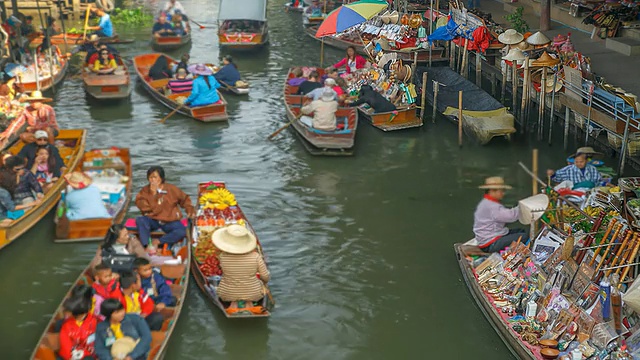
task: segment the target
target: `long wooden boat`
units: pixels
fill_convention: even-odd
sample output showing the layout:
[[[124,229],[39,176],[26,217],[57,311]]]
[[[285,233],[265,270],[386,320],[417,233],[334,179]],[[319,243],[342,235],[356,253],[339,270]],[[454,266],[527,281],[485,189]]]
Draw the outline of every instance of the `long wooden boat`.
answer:
[[[99,100],[114,100],[128,98],[132,90],[131,82],[127,65],[120,56],[116,56],[118,67],[112,74],[102,75],[94,73],[86,65],[82,70],[82,76],[85,92],[90,96]]]
[[[199,209],[199,214],[195,224],[191,224],[191,229],[186,233],[193,248],[191,251],[191,272],[196,283],[202,292],[213,305],[220,309],[226,318],[254,318],[269,317],[274,304],[268,285],[264,285],[265,295],[260,305],[261,311],[257,313],[246,311],[233,312],[225,306],[217,295],[217,280],[214,274],[202,272],[206,269],[205,264],[209,258],[213,256],[217,259],[216,252],[218,250],[211,246],[211,238],[213,219],[203,214],[203,210]],[[218,188],[226,188],[226,183],[219,181],[200,183],[198,187],[198,199],[207,192],[209,187],[213,185]],[[234,217],[240,223],[244,223],[253,234],[258,238],[256,233],[246,218],[239,205],[234,210]],[[263,257],[262,246],[258,240],[257,250]],[[198,247],[198,244],[204,244],[205,248]],[[202,243],[198,240],[202,236]],[[215,226],[224,226],[219,223]],[[214,253],[209,252],[214,249]]]
[[[121,39],[117,34],[111,37],[101,37],[100,40],[101,43],[112,44],[127,44],[135,42],[133,39]],[[83,34],[66,34],[66,43],[70,45],[77,45],[83,42],[84,40]],[[39,33],[35,33],[29,37],[31,44],[36,45],[42,44],[44,37],[42,33],[38,32]],[[65,45],[65,38],[64,34],[58,34],[53,36],[52,36],[50,40],[53,45]]]
[[[465,254],[463,250],[465,244],[457,243],[454,248],[459,266],[465,283],[475,301],[482,312],[506,345],[516,358],[523,359],[543,359],[537,352],[533,352],[524,342],[520,340],[516,332],[511,328],[509,323],[503,318],[496,308],[491,304],[489,299],[478,283],[469,259]]]
[[[360,55],[369,56],[364,44],[360,40],[354,41],[344,38],[329,36],[321,38],[316,38],[315,35],[319,26],[309,26],[304,29],[305,33],[309,36],[318,41],[322,41],[324,38],[324,44],[339,49],[346,50],[349,46],[353,46]],[[444,48],[433,46],[431,54],[431,62],[445,62],[449,60],[444,54]],[[414,58],[414,52],[398,50],[389,50],[385,52],[393,52],[398,54],[399,58],[406,62],[413,62]],[[428,63],[429,61],[429,50],[421,50],[417,52],[417,62],[421,64]]]
[[[417,114],[415,105],[398,107],[396,111],[379,113],[375,113],[372,108],[362,104],[358,109],[361,115],[375,127],[386,132],[387,131],[399,130],[403,129],[419,127],[423,125],[422,119]]]
[[[147,360],[158,360],[163,359],[166,353],[170,339],[182,310],[188,289],[190,268],[189,263],[191,256],[190,246],[185,240],[174,247],[177,255],[183,260],[182,264],[170,264],[156,263],[152,257],[152,263],[166,279],[173,281],[171,285],[173,295],[177,298],[175,307],[167,307],[161,311],[164,321],[161,330],[151,332],[152,341]],[[78,278],[56,310],[41,337],[31,356],[32,360],[55,360],[59,349],[59,334],[54,332],[55,323],[66,317],[62,306],[65,299],[69,297],[73,288],[78,285],[90,285],[94,282],[93,269],[87,267]],[[162,233],[153,233],[152,237],[159,237]],[[130,233],[136,233],[135,228],[129,228]]]
[[[251,50],[259,48],[268,43],[268,25],[266,15],[266,0],[221,0],[218,15],[218,37],[220,47],[235,50]],[[232,22],[241,22],[249,24],[254,22],[256,31],[235,31],[226,26]]]
[[[57,204],[61,196],[62,191],[66,186],[65,179],[61,178],[56,181],[54,185],[45,195],[39,205],[26,210],[24,215],[10,223],[8,226],[0,226],[0,249],[10,244],[30,229],[44,217],[48,214],[51,209]],[[77,168],[83,156],[85,149],[86,135],[85,130],[79,129],[62,129],[56,139],[56,145],[58,148],[67,168],[71,170]],[[12,154],[16,155],[25,144],[20,140],[7,150]]]
[[[102,239],[112,224],[122,223],[127,212],[130,202],[132,194],[132,170],[130,152],[128,148],[117,148],[98,149],[93,149],[85,152],[80,167],[81,171],[89,174],[94,173],[105,173],[106,176],[110,172],[115,172],[125,180],[124,187],[124,194],[115,199],[109,209],[112,214],[112,218],[106,219],[69,220],[69,227],[63,226],[56,216],[56,237],[55,242],[65,243],[85,241],[94,241]],[[65,209],[65,205],[62,199],[57,207],[60,209]]]
[[[186,34],[181,36],[151,36],[151,41],[153,49],[159,51],[171,51],[176,50],[186,45],[191,42],[191,36],[190,32]]]
[[[69,65],[69,61],[64,57],[60,55],[56,55],[60,64],[60,68],[56,66],[57,71],[54,71],[53,76],[49,75],[45,76],[39,75],[38,82],[35,79],[27,81],[23,78],[20,83],[24,86],[25,91],[29,92],[38,90],[44,92],[58,85],[64,78],[66,74]]]
[[[169,79],[152,80],[147,76],[150,68],[160,56],[166,56],[169,66],[178,62],[164,54],[154,53],[135,56],[133,61],[136,72],[145,90],[155,99],[168,108],[173,110],[178,109],[177,111],[181,114],[203,122],[209,122],[226,121],[228,117],[226,110],[227,104],[223,96],[219,92],[220,100],[218,103],[204,106],[193,107],[185,106],[178,102],[178,98],[187,98],[191,92],[184,93],[165,95],[164,91]]]

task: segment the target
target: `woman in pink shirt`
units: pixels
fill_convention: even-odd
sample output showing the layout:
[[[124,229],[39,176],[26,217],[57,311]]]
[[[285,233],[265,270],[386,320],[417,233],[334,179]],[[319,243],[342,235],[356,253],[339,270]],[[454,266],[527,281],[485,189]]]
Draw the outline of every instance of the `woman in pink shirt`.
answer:
[[[346,73],[349,74],[359,69],[367,68],[367,60],[363,57],[356,54],[355,47],[349,46],[346,51],[348,55],[343,59],[337,63],[332,66],[337,69],[346,66]]]

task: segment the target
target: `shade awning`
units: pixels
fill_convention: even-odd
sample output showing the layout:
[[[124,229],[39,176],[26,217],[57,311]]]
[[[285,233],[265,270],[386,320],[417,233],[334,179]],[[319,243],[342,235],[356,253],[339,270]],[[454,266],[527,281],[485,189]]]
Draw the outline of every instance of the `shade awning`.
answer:
[[[266,21],[266,6],[267,0],[221,0],[219,12],[218,16],[218,20],[245,20]]]

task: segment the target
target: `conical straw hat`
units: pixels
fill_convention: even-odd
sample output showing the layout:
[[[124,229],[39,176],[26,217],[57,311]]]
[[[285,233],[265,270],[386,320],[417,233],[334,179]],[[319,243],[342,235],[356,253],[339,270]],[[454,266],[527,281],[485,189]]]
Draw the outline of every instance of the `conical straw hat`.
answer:
[[[522,61],[526,58],[525,57],[523,53],[520,49],[516,48],[511,48],[508,54],[502,58],[502,59],[510,61]]]
[[[515,29],[508,29],[503,33],[498,36],[498,41],[502,43],[507,45],[511,45],[519,43],[524,39],[524,36],[516,31]]]
[[[395,10],[389,14],[389,23],[392,24],[397,24],[399,19],[399,13]]]
[[[534,34],[530,36],[526,39],[526,42],[532,45],[537,45],[537,46],[549,44],[551,41],[549,38],[539,31]]]
[[[384,24],[388,24],[390,19],[389,18],[390,12],[387,10],[381,15],[380,16],[381,19]]]
[[[546,93],[558,92],[563,86],[562,82],[560,78],[557,79],[556,84],[554,89],[554,74],[549,74],[546,79],[545,90]]]
[[[536,60],[533,62],[533,66],[548,66],[546,67],[554,66],[560,63],[560,60],[552,57],[551,57],[545,50],[542,55]]]
[[[547,207],[549,203],[549,199],[547,195],[543,194],[538,194],[519,201],[519,220],[521,224],[527,225],[534,221],[539,219],[543,214]]]
[[[522,51],[526,51],[533,50],[534,48],[533,46],[525,41],[521,41],[521,42],[515,45],[512,45],[512,46],[521,50]]]

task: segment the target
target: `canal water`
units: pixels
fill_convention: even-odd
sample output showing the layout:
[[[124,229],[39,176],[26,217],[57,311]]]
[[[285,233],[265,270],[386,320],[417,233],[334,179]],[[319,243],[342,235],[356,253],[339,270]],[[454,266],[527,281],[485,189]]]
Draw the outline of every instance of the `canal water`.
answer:
[[[200,181],[225,180],[260,236],[272,275],[271,288],[277,304],[271,319],[260,321],[228,320],[207,302],[195,286],[190,286],[186,303],[169,346],[168,359],[487,359],[513,359],[511,354],[477,308],[460,276],[452,245],[472,238],[472,212],[483,194],[477,188],[485,177],[499,175],[515,187],[505,198],[510,205],[531,193],[531,180],[517,165],[518,160],[530,164],[532,147],[540,148],[540,169],[563,166],[567,154],[561,147],[561,138],[554,138],[554,147],[517,137],[510,143],[499,139],[484,147],[472,143],[466,138],[462,149],[457,144],[457,127],[443,118],[429,119],[421,129],[384,133],[363,122],[359,127],[354,158],[322,158],[309,156],[292,133],[284,132],[271,142],[265,138],[285,122],[281,84],[290,65],[319,65],[320,44],[303,34],[300,13],[284,13],[281,1],[269,2],[270,46],[255,54],[233,54],[242,74],[253,85],[249,98],[227,97],[230,121],[223,124],[204,124],[176,115],[163,124],[157,122],[170,111],[152,100],[138,85],[127,102],[106,105],[87,100],[79,80],[67,79],[55,96],[55,107],[61,127],[88,129],[88,148],[115,146],[132,148],[135,192],[145,184],[145,170],[152,165],[164,165],[169,180],[193,196]],[[0,254],[0,314],[0,344],[3,359],[27,359],[53,312],[70,286],[94,255],[97,244],[58,245],[52,242],[54,231],[51,214]],[[183,0],[188,14],[208,28],[200,30],[195,27],[190,51],[193,62],[218,62],[221,55],[216,40],[215,25],[218,3],[201,0]],[[126,58],[150,51],[147,30],[118,30],[123,37],[135,37],[136,43],[119,47]],[[326,49],[325,59],[338,60],[342,52]],[[614,159],[605,159],[615,168]]]

